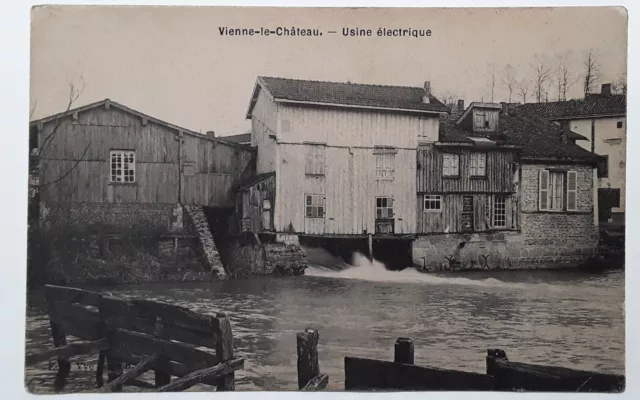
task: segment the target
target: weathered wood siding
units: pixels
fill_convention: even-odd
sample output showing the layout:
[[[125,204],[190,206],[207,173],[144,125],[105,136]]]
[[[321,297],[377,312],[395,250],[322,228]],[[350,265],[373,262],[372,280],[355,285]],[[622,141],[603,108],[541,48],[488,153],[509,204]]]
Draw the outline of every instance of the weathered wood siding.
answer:
[[[439,120],[437,116],[430,117],[392,113],[279,105],[278,146],[276,157],[277,171],[276,179],[277,187],[275,218],[276,231],[292,231],[313,234],[338,234],[342,235],[375,233],[376,196],[394,197],[395,234],[415,233],[416,153],[418,141],[437,141]],[[378,180],[375,175],[376,167],[374,149],[377,145],[396,148],[394,180]],[[309,142],[325,144],[325,176],[310,176],[305,174],[305,160],[310,147]],[[305,194],[322,194],[326,196],[326,218],[305,218]]]
[[[238,193],[242,200],[242,231],[260,232],[273,229],[273,211],[275,196],[275,175],[268,178],[253,185]],[[265,210],[263,207],[265,199],[271,203],[271,208],[268,212],[269,223],[265,227],[264,220],[264,214]]]
[[[417,202],[418,206],[417,211],[417,229],[419,233],[463,233],[463,227],[462,221],[463,207],[463,194],[442,194],[442,207],[441,211],[425,211],[423,206],[424,202],[424,195],[418,195]],[[517,203],[515,200],[515,195],[506,196],[506,228],[492,228],[492,208],[495,194],[472,194],[473,200],[473,216],[474,232],[484,232],[494,230],[514,230],[518,229],[517,212]]]
[[[375,232],[375,200],[377,196],[388,196],[394,198],[395,225],[395,234],[415,233],[415,150],[399,150],[395,156],[395,180],[375,180],[375,157],[372,149],[327,147],[325,176],[310,176],[305,174],[305,160],[309,145],[279,144],[280,166],[278,170],[277,204],[275,224],[276,231],[292,231],[313,234],[362,234]],[[326,214],[324,218],[305,218],[305,194],[325,194],[325,199]]]
[[[167,126],[149,121],[144,125],[142,118],[112,106],[108,109],[104,107],[96,107],[78,113],[76,121],[70,116],[62,118],[51,143],[45,148],[41,148],[40,183],[45,184],[60,180],[41,189],[41,200],[47,202],[88,202],[155,203],[179,203],[181,157],[178,131]],[[182,183],[183,203],[207,206],[233,206],[231,187],[251,171],[253,151],[211,141],[207,139],[184,134],[183,163],[185,175]],[[110,183],[110,150],[135,150],[135,184]],[[55,128],[56,120],[43,125],[39,135],[40,146]]]
[[[241,148],[224,145],[217,142],[192,136],[185,135],[183,147],[184,157],[183,165],[184,177],[182,188],[182,198],[184,204],[233,206],[235,197],[233,185],[253,174],[251,162],[254,155],[250,152]]]
[[[486,177],[470,177],[470,161],[472,150],[461,148],[450,148],[444,149],[438,146],[428,145],[421,146],[418,152],[418,162],[417,189],[419,193],[435,194],[456,192],[477,193],[509,193],[514,191],[513,181],[514,175],[513,163],[515,159],[515,152],[504,150],[495,150],[486,152]],[[459,169],[460,177],[443,177],[443,156],[445,152],[458,154],[460,158]]]
[[[276,148],[277,116],[278,105],[274,102],[264,90],[260,90],[257,101],[252,111],[252,146],[257,146],[257,160],[256,167],[257,173],[265,173],[275,171]]]
[[[375,111],[364,111],[335,108],[325,108],[301,106],[279,105],[278,111],[280,128],[277,133],[278,142],[290,143],[315,142],[325,143],[330,146],[391,146],[415,149],[419,139],[434,142],[438,140],[439,120],[437,116],[428,117],[417,114],[405,114]]]

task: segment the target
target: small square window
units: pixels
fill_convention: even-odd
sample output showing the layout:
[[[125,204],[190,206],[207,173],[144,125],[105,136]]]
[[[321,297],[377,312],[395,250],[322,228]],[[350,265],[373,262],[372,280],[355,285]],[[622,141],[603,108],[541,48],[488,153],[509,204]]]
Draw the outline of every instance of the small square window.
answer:
[[[617,121],[617,128],[619,129],[623,128],[623,121]]]
[[[442,196],[440,195],[425,195],[424,198],[424,211],[441,211],[442,203]]]

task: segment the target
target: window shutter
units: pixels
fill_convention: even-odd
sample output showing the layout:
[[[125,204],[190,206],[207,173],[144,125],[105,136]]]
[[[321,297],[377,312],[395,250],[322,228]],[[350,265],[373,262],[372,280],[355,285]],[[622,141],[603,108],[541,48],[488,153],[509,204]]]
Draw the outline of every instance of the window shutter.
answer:
[[[577,171],[567,171],[567,211],[573,211],[577,210]]]
[[[541,170],[539,173],[539,210],[548,210],[549,206],[549,201],[548,197],[549,191],[549,170]]]

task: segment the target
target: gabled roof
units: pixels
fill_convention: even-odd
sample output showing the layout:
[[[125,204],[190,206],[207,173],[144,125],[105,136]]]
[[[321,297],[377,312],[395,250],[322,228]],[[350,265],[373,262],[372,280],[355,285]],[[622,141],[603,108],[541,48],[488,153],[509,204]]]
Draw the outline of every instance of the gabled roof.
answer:
[[[594,163],[598,161],[599,157],[570,141],[562,141],[562,133],[566,134],[560,126],[537,115],[524,115],[513,111],[507,114],[500,112],[499,117],[498,128],[497,132],[475,132],[467,130],[455,123],[456,115],[440,119],[440,144],[451,144],[474,145],[473,138],[486,138],[496,142],[497,146],[519,148],[522,159],[541,160],[573,160]]]
[[[258,77],[247,114],[247,119],[251,118],[252,110],[260,90],[265,90],[275,102],[353,108],[408,112],[431,113],[444,113],[448,111],[447,107],[432,95],[429,95],[429,103],[424,103],[422,99],[426,91],[420,87],[390,86],[304,80],[270,77]]]
[[[595,117],[622,116],[626,116],[626,95],[612,95],[592,94],[583,99],[556,102],[523,104],[517,107],[518,112],[529,114],[536,114],[551,120],[588,118]]]
[[[107,106],[116,108],[124,112],[146,119],[151,122],[167,127],[177,132],[181,130],[184,134],[206,140],[213,141],[223,144],[250,149],[250,147],[245,145],[219,138],[213,138],[191,130],[169,123],[148,115],[111,100],[107,98],[90,104],[72,109],[36,120],[30,122],[30,126],[41,124],[45,124],[56,120],[60,118],[71,116],[76,113],[80,113],[99,107],[105,107]]]
[[[473,108],[486,109],[501,110],[502,106],[500,104],[494,103],[472,102],[467,108],[458,118],[456,123],[460,123],[471,111]]]

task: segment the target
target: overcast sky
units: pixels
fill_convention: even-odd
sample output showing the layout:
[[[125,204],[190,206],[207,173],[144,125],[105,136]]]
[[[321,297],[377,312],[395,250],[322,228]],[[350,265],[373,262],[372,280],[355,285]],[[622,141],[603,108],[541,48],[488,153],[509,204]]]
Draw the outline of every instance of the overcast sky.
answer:
[[[520,78],[533,76],[530,63],[537,57],[546,57],[548,66],[555,67],[557,55],[566,55],[570,69],[577,80],[582,72],[584,51],[594,49],[600,63],[600,83],[614,81],[626,70],[627,18],[622,8],[447,9],[282,9],[179,7],[94,7],[69,6],[39,8],[32,12],[31,105],[36,107],[32,119],[63,111],[68,97],[68,82],[84,83],[85,89],[76,106],[108,98],[155,117],[195,131],[215,130],[218,135],[241,134],[248,129],[245,114],[256,77],[260,75],[305,79],[393,85],[420,86],[428,79],[435,94],[453,93],[468,102],[491,99],[490,84],[492,65],[496,74],[495,101],[507,101],[508,93],[500,83],[505,64],[512,65]],[[322,37],[244,37],[220,36],[219,27],[239,28],[263,27],[274,29],[280,26],[321,29]],[[375,32],[380,28],[431,29],[431,37],[378,37]],[[372,37],[343,37],[342,27],[371,28]],[[576,82],[569,91],[569,97],[581,96],[581,82]],[[549,93],[549,100],[556,100],[557,92],[552,83]],[[514,92],[513,101],[521,101]]]

